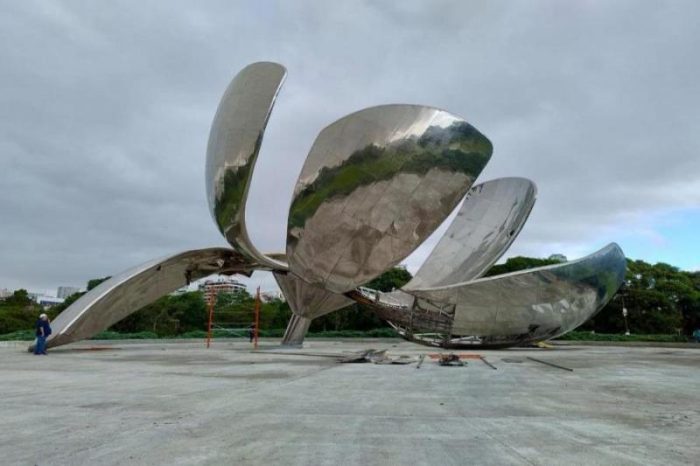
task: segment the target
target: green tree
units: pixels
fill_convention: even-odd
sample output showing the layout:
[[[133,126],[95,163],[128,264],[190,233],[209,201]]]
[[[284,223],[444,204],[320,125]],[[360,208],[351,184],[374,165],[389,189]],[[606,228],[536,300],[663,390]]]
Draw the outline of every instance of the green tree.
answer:
[[[108,277],[101,278],[97,278],[89,280],[87,284],[87,291],[91,290],[103,282],[111,278],[111,276],[106,276]]]
[[[622,313],[623,305],[627,310],[627,324],[631,333],[646,334],[676,334],[679,330],[689,336],[698,323],[700,312],[700,284],[695,282],[693,273],[681,271],[676,267],[663,263],[652,264],[639,260],[628,260],[625,283],[614,298],[595,316],[583,325],[582,329],[594,330],[601,333],[621,333],[625,331],[625,321]]]
[[[127,333],[150,331],[162,336],[173,336],[193,330],[205,330],[208,317],[206,306],[201,292],[196,291],[164,296],[152,303],[138,310],[112,326],[110,330]]]
[[[13,292],[12,296],[5,299],[5,304],[12,306],[30,306],[33,302],[29,296],[27,290],[23,289],[20,289]]]
[[[390,269],[371,281],[364,285],[365,287],[385,292],[389,292],[395,289],[399,289],[413,278],[411,274],[404,266],[398,266]]]
[[[21,330],[25,330],[33,328],[38,316],[43,310],[39,305],[29,298],[28,292],[23,289],[15,291],[12,296],[0,301],[0,334],[9,333]]]
[[[539,267],[561,263],[561,261],[556,259],[532,258],[530,257],[518,256],[510,258],[503,264],[498,264],[491,267],[484,276],[491,276],[498,275]]]
[[[276,299],[263,304],[262,311],[261,313],[269,317],[269,326],[266,328],[275,329],[281,329],[286,328],[288,322],[292,315],[291,310],[287,302],[279,299]]]

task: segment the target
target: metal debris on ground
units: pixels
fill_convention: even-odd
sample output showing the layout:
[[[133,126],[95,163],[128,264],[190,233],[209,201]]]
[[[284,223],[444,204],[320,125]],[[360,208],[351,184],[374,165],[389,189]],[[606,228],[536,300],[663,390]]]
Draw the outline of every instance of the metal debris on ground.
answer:
[[[414,362],[414,358],[411,357],[406,355],[402,355],[397,358],[388,358],[389,362],[380,362],[380,364],[382,363],[386,364],[387,363],[397,365],[404,365],[411,364]]]
[[[522,363],[523,361],[522,359],[510,358],[503,358],[500,360],[506,363]]]
[[[491,368],[495,370],[497,370],[497,369],[494,365],[489,362],[482,356],[480,356],[481,361],[485,364]]]
[[[439,366],[463,366],[467,364],[461,360],[459,355],[452,353],[446,354],[440,354],[438,361]]]
[[[363,363],[372,362],[372,359],[380,356],[385,354],[386,350],[381,350],[367,349],[369,350],[364,350],[355,354],[338,359],[338,362],[343,363]]]
[[[460,360],[470,359],[475,360],[481,359],[481,355],[480,354],[472,353],[451,353],[449,354],[454,354],[459,357]],[[428,353],[430,354],[426,355],[432,359],[439,359],[446,353]]]
[[[380,354],[376,354],[370,357],[370,361],[375,364],[388,364],[401,365],[410,364],[414,362],[414,358],[406,355],[402,355],[397,357],[391,357],[385,354],[387,352],[383,352]]]
[[[573,369],[545,361],[531,357],[528,356],[527,358],[533,361],[546,365],[556,368],[564,370],[573,372]]]
[[[376,351],[378,350],[370,349],[355,354],[351,356],[345,357],[338,359],[338,362],[343,363],[364,363],[371,362],[375,364],[385,364],[404,365],[414,363],[414,358],[404,355],[397,357],[391,357],[386,354],[387,349]]]
[[[334,358],[345,357],[347,354],[329,353],[301,352],[287,351],[281,351],[259,350],[251,350],[250,353],[255,354],[259,354],[289,356],[321,357],[328,358]]]

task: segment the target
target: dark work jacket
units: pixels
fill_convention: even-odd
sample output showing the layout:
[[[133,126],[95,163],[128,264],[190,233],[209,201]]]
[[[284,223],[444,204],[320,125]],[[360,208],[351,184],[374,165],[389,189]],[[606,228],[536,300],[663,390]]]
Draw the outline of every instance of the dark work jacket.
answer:
[[[38,319],[35,325],[35,334],[37,337],[42,335],[41,334],[40,329],[43,328],[44,332],[44,336],[47,337],[51,334],[51,328],[49,322],[41,319]]]

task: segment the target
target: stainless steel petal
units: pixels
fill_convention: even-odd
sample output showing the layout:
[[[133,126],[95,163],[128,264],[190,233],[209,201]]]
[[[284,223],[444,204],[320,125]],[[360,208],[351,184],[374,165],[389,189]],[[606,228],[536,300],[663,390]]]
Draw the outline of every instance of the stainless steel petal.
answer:
[[[408,291],[428,287],[433,287],[469,281],[479,277],[488,270],[509,247],[524,225],[536,201],[536,187],[533,182],[524,178],[511,177],[492,180],[475,186],[471,188],[456,216],[439,242],[411,281],[402,288]]]
[[[286,74],[285,68],[277,63],[261,62],[249,65],[236,75],[223,95],[211,128],[207,151],[206,172],[206,188],[210,211],[220,231],[232,246],[243,255],[269,269],[286,270],[286,264],[263,254],[252,244],[246,228],[245,209],[249,187],[269,116]]]
[[[623,283],[626,267],[626,259],[619,246],[613,243],[592,254],[575,261],[447,286],[410,291],[418,300],[436,306],[454,306],[453,323],[447,344],[457,344],[491,346],[507,346],[553,338],[576,328],[594,315],[608,302]]]
[[[321,131],[308,156],[295,188],[288,221],[287,254],[291,271],[309,283],[339,293],[351,290],[377,276],[406,257],[440,225],[466,193],[490,158],[493,148],[488,139],[462,119],[438,109],[413,105],[387,105],[365,109],[342,118]]]
[[[84,295],[61,313],[52,323],[53,333],[47,341],[49,348],[88,338],[111,326],[144,306],[192,281],[215,273],[224,274],[239,274],[250,275],[252,271],[260,267],[232,249],[226,248],[209,248],[189,251],[153,260],[112,277]]]

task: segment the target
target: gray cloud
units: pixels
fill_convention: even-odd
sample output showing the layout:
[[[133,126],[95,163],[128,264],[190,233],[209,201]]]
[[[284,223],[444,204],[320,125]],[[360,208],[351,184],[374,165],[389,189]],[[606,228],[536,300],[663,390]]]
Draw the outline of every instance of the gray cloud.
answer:
[[[47,289],[63,284],[82,284],[89,278],[114,273],[150,258],[189,248],[225,244],[210,219],[204,193],[204,158],[209,126],[220,97],[233,74],[250,62],[267,59],[285,64],[290,74],[272,116],[251,192],[249,219],[253,236],[262,250],[283,250],[288,200],[305,155],[319,130],[339,117],[363,107],[392,102],[431,104],[465,117],[494,141],[494,156],[481,179],[515,175],[529,177],[539,184],[538,205],[510,254],[546,255],[557,251],[576,256],[616,239],[615,235],[630,228],[653,230],[656,216],[672,210],[700,207],[700,114],[700,67],[695,57],[700,38],[696,22],[700,8],[693,2],[383,2],[107,2],[1,2],[0,7],[0,252],[0,287]],[[414,270],[437,239],[437,233],[406,262]],[[271,277],[262,275],[250,281],[272,287]]]

